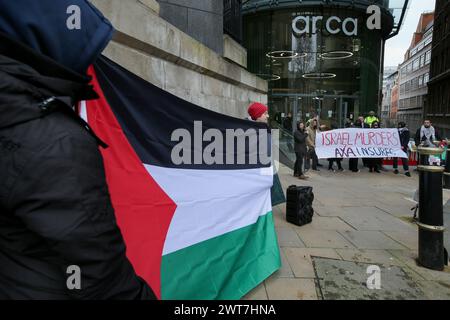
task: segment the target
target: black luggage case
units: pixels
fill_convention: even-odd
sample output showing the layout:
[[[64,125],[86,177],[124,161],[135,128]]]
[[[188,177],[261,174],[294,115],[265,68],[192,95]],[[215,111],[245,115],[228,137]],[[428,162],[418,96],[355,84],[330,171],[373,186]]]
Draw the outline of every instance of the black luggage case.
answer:
[[[314,212],[312,205],[314,198],[313,189],[312,187],[298,186],[293,185],[287,188],[286,213],[286,219],[287,221],[296,225],[301,226],[312,222],[312,219]]]

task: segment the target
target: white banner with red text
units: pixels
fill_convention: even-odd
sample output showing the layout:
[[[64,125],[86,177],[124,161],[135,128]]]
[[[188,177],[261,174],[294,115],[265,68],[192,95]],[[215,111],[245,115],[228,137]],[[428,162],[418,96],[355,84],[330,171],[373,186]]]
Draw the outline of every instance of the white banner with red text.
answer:
[[[402,158],[408,158],[407,154],[402,149],[399,134],[397,129],[382,129],[384,128],[372,129],[348,128],[321,132],[317,132],[316,137],[316,153],[319,159],[334,158],[391,158],[395,157]]]

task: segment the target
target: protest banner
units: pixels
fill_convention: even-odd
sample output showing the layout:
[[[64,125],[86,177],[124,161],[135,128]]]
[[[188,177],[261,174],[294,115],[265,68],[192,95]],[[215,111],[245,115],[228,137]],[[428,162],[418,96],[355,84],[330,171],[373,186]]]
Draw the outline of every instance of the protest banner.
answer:
[[[407,154],[402,150],[400,140],[399,134],[397,129],[369,129],[348,128],[321,132],[317,132],[316,137],[316,153],[319,159],[332,158],[382,158],[391,157],[408,158]]]

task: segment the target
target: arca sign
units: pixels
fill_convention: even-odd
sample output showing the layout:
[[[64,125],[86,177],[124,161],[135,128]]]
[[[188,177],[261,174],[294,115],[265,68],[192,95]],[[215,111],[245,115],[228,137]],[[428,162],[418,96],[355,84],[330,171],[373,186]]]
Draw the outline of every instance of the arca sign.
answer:
[[[299,36],[305,33],[313,34],[317,33],[317,23],[320,21],[325,24],[325,27],[328,32],[333,35],[340,33],[342,31],[345,35],[350,36],[358,36],[358,18],[347,18],[343,20],[336,16],[331,16],[325,22],[323,16],[298,16],[293,19],[292,24],[293,33]]]
[[[295,35],[299,36],[305,33],[313,34],[317,33],[317,24],[320,20],[324,24],[327,31],[333,35],[340,33],[341,31],[348,36],[358,36],[358,18],[348,18],[342,19],[336,16],[328,17],[325,22],[323,16],[296,16],[292,22],[292,28]],[[376,5],[367,6],[366,12],[369,16],[366,22],[367,30],[381,30],[381,8]],[[302,27],[298,26],[302,25]]]

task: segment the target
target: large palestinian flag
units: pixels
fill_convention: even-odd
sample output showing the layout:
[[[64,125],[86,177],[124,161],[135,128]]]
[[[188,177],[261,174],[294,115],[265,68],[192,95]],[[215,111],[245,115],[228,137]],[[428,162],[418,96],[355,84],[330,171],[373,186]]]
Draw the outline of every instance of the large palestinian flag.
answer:
[[[273,182],[270,163],[254,162],[249,161],[253,151],[251,139],[245,140],[249,151],[244,154],[245,163],[225,164],[227,160],[239,158],[238,146],[207,135],[209,129],[217,129],[225,135],[230,130],[237,132],[255,130],[259,138],[265,127],[260,124],[219,114],[184,101],[154,86],[107,59],[103,57],[89,70],[100,99],[81,103],[81,113],[101,139],[110,146],[102,151],[109,188],[117,219],[127,246],[127,254],[138,275],[145,279],[161,299],[237,299],[242,297],[280,267],[280,258],[273,221],[270,189]],[[201,156],[209,149],[214,158],[225,160],[212,163]],[[193,160],[181,162],[174,159],[174,155]],[[212,141],[225,148],[216,148],[211,152]],[[258,146],[264,144],[258,139]]]

